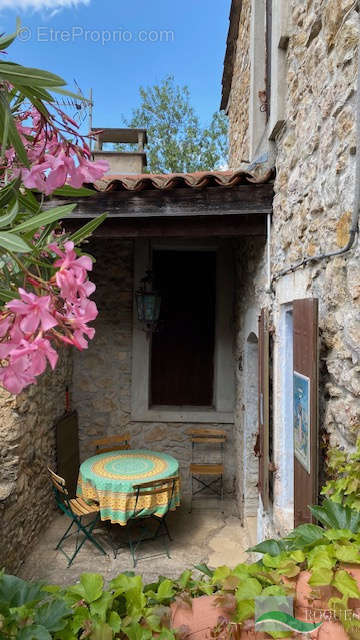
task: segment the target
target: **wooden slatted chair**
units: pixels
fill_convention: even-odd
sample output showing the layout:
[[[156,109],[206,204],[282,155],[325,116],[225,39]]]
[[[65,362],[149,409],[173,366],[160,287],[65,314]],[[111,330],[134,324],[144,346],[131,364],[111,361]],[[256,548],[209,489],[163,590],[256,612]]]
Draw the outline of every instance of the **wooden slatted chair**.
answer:
[[[64,478],[58,475],[52,470],[48,468],[49,475],[52,482],[55,495],[56,502],[61,511],[71,519],[71,523],[59,541],[56,547],[64,554],[68,561],[68,566],[70,566],[86,540],[91,542],[106,556],[106,552],[92,534],[93,529],[100,519],[99,505],[95,504],[90,505],[80,497],[70,498]],[[65,540],[74,533],[76,533],[76,540],[74,553],[70,556],[67,554],[62,545]],[[82,520],[84,516],[95,515],[95,517],[85,525]],[[75,526],[78,529],[70,534],[71,529]],[[81,534],[83,534],[82,540],[79,540]]]
[[[131,449],[130,440],[130,435],[127,431],[127,433],[117,435],[113,435],[100,438],[93,441],[92,443],[95,448],[96,454],[99,454],[119,450],[126,450]]]
[[[190,466],[191,484],[191,493],[190,514],[192,510],[193,497],[207,489],[220,497],[222,514],[224,511],[224,485],[223,481],[224,469],[224,445],[226,441],[226,432],[220,429],[204,428],[198,428],[187,432],[191,436],[192,448],[192,454]],[[196,458],[200,453],[199,449],[206,444],[208,453],[217,450],[219,460],[215,462]],[[194,481],[201,485],[198,489],[194,490]]]
[[[144,542],[162,537],[164,542],[164,546],[167,557],[171,557],[169,551],[168,540],[172,540],[166,520],[169,511],[172,505],[176,484],[179,480],[179,476],[173,476],[169,478],[157,480],[134,485],[135,504],[133,512],[127,523],[128,543],[133,562],[135,568],[139,558],[136,554],[138,547]],[[140,507],[142,499],[147,497],[151,498],[156,496],[156,500],[160,495],[164,495],[164,499],[165,510],[161,517],[154,514],[146,514],[147,507]],[[136,539],[133,536],[134,525],[140,523],[140,534]],[[149,519],[156,522],[156,526],[154,531],[150,530],[146,523]],[[155,556],[146,556],[146,559]]]

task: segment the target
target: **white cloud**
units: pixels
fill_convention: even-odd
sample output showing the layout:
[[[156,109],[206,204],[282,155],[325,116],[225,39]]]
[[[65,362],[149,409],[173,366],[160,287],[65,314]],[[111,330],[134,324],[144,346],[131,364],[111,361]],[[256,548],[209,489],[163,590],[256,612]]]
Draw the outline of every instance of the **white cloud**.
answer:
[[[41,10],[48,9],[54,11],[64,8],[73,8],[79,5],[88,5],[90,0],[0,0],[0,9],[28,10]]]

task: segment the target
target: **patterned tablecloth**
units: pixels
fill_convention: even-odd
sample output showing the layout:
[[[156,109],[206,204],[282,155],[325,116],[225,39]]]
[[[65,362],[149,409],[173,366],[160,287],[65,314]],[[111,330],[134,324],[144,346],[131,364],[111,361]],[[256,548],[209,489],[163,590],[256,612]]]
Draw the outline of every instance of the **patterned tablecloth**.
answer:
[[[77,490],[77,495],[81,496],[86,500],[96,500],[100,506],[101,519],[124,525],[133,513],[135,504],[134,485],[160,479],[165,479],[177,474],[179,467],[178,461],[169,455],[144,449],[140,450],[126,450],[109,452],[94,456],[83,462],[80,467]],[[162,516],[167,509],[169,498],[164,492],[156,495],[139,497],[137,509],[144,509],[144,514]],[[180,489],[179,482],[177,482],[170,507],[173,511],[180,504]]]

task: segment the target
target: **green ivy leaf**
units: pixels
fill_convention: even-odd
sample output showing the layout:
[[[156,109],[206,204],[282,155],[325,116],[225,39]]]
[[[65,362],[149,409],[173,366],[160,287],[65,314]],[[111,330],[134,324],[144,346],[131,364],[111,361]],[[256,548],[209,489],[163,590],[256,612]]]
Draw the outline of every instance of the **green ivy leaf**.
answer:
[[[104,584],[102,576],[100,574],[90,573],[83,573],[80,578],[80,583],[83,589],[84,599],[88,604],[92,603],[99,599],[103,592],[103,584]]]
[[[333,572],[331,569],[324,567],[318,567],[320,568],[312,569],[311,576],[308,582],[312,586],[320,586],[327,585],[331,584],[333,577]]]
[[[62,630],[66,625],[68,616],[72,614],[72,609],[68,606],[64,600],[56,599],[44,604],[36,610],[34,618],[34,624],[45,627],[50,632],[56,632]]]
[[[235,592],[235,596],[237,601],[242,600],[242,599],[247,600],[251,598],[254,598],[260,595],[262,591],[262,585],[256,578],[248,577],[241,581]]]
[[[322,539],[324,534],[324,530],[320,527],[316,525],[312,524],[301,524],[289,534],[287,535],[286,540],[290,542],[289,549],[301,549],[310,545],[312,545]]]
[[[335,545],[335,556],[339,561],[349,563],[355,563],[360,564],[360,555],[359,548],[351,545]]]
[[[255,604],[254,599],[249,599],[247,600],[239,600],[237,603],[236,618],[236,622],[243,622],[254,617],[255,611]]]
[[[85,626],[90,624],[90,614],[88,608],[84,606],[80,606],[75,608],[73,616],[70,622],[71,629],[74,635],[77,635],[79,631],[85,627]]]
[[[152,637],[152,632],[150,629],[146,629],[137,622],[135,622],[130,625],[126,626],[127,627],[122,629],[129,639],[130,640],[150,640]]]
[[[19,630],[16,636],[17,640],[51,640],[51,636],[49,632],[45,627],[38,625],[33,624],[25,627]]]
[[[181,574],[178,581],[181,588],[184,589],[186,588],[191,578],[192,574],[191,570],[187,569]]]
[[[158,602],[162,602],[163,600],[167,600],[172,598],[175,592],[174,584],[173,581],[169,580],[170,579],[166,579],[161,582],[159,586],[156,594],[156,598]]]
[[[346,540],[354,539],[355,537],[354,533],[348,529],[329,529],[325,531],[324,532],[324,537],[325,537],[331,541]]]
[[[231,571],[229,567],[225,566],[221,566],[217,568],[216,569],[212,577],[212,584],[222,584],[222,583],[231,573]]]
[[[103,622],[105,622],[108,609],[111,607],[114,597],[109,591],[104,591],[101,596],[90,604],[90,612],[92,616],[97,616]]]
[[[0,602],[6,603],[9,608],[22,606],[26,604],[33,604],[43,599],[42,587],[42,583],[29,583],[15,576],[4,574],[0,576]]]
[[[334,548],[330,545],[321,545],[311,550],[307,555],[307,563],[309,568],[325,568],[330,569],[336,564],[336,560],[334,554]]]
[[[360,592],[356,582],[354,578],[345,570],[338,570],[335,574],[332,584],[336,588],[346,597],[353,598],[360,598]]]
[[[114,633],[119,633],[121,626],[121,619],[119,615],[116,611],[111,611],[108,622]]]
[[[113,631],[111,627],[111,626],[106,623],[101,623],[96,625],[91,633],[90,638],[92,640],[112,640],[113,636]]]

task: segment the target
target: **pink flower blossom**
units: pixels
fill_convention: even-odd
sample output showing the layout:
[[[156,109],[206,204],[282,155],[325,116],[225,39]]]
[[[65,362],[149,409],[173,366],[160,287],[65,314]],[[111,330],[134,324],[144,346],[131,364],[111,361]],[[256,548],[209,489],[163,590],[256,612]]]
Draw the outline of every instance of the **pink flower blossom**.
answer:
[[[10,393],[17,394],[21,392],[25,387],[36,382],[36,378],[28,372],[28,364],[25,358],[23,358],[0,369],[0,379],[1,383]]]
[[[50,296],[38,296],[32,293],[27,293],[24,289],[20,288],[19,289],[21,300],[14,299],[6,304],[7,308],[22,317],[20,324],[21,330],[25,333],[33,333],[37,329],[40,323],[43,331],[46,331],[57,325],[57,322],[51,313],[50,304],[51,300]]]
[[[103,176],[109,168],[109,164],[105,161],[100,160],[96,162],[92,162],[88,159],[82,158],[79,163],[79,164],[72,173],[69,184],[75,188],[80,188],[83,183],[91,183],[98,179],[102,178]]]
[[[49,340],[37,336],[33,342],[30,342],[25,339],[22,340],[18,348],[13,350],[11,354],[11,363],[18,361],[21,358],[28,356],[28,372],[30,375],[37,376],[45,372],[47,360],[48,360],[52,369],[54,370],[58,359],[58,354],[51,346]]]

